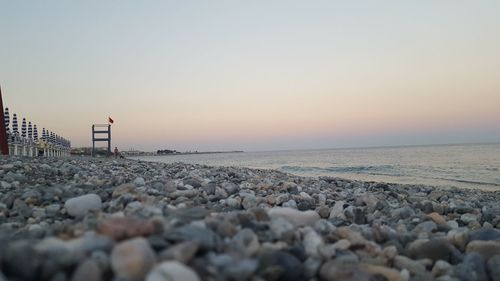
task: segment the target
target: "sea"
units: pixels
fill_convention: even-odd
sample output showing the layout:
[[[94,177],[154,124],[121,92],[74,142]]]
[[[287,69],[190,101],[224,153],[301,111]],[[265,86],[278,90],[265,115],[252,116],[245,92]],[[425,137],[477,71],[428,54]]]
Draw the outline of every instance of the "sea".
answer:
[[[216,166],[233,166],[266,169],[273,169],[301,176],[316,177],[324,176],[335,177],[357,180],[407,184],[419,184],[444,187],[475,188],[486,190],[500,190],[500,143],[495,144],[473,144],[387,147],[302,150],[204,154],[187,154],[134,157],[141,160],[168,163],[180,162]]]

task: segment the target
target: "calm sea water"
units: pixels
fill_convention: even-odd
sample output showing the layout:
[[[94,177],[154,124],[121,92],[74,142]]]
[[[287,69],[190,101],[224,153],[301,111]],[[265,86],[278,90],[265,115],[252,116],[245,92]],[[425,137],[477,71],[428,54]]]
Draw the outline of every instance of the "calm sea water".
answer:
[[[179,162],[202,164],[216,166],[238,166],[254,168],[275,169],[285,172],[303,176],[334,176],[357,180],[378,181],[397,183],[422,184],[440,186],[449,186],[495,190],[500,190],[500,144],[429,146],[341,149],[280,151],[272,152],[255,152],[212,154],[180,155],[136,157],[141,160],[170,163]]]

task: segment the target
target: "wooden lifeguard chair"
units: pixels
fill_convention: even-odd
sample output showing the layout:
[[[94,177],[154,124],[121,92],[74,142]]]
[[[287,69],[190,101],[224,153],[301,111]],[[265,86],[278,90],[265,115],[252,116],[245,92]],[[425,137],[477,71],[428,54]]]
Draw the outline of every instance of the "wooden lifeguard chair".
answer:
[[[93,145],[91,153],[92,156],[96,155],[95,154],[95,146],[96,142],[107,142],[107,150],[108,156],[111,156],[112,152],[111,151],[111,125],[109,124],[96,124],[92,125],[92,139]]]

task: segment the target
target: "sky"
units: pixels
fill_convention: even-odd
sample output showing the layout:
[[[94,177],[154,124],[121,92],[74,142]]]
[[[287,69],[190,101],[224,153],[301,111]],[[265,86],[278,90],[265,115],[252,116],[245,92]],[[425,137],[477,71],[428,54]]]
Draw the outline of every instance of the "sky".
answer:
[[[271,150],[477,142],[500,142],[500,1],[425,0],[417,1],[276,1],[270,0],[180,1],[104,1],[100,0],[74,1],[16,1],[0,0],[0,81],[4,105],[20,116],[72,140],[72,146],[91,146],[91,124],[106,123],[108,115],[115,121],[112,127],[113,145],[122,150],[134,149],[149,150],[165,149],[188,150]]]

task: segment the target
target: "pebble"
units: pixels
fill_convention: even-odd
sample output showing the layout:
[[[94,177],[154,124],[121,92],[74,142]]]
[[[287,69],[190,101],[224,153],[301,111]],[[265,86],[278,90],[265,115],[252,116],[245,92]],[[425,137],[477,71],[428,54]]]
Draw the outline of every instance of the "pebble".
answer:
[[[323,247],[324,243],[322,237],[311,228],[308,228],[304,236],[303,241],[303,245],[306,255],[307,255],[313,258],[319,258],[320,256],[320,248]]]
[[[133,280],[142,280],[154,265],[156,260],[155,254],[147,242],[144,238],[136,238],[124,241],[115,246],[111,254],[111,264],[113,271],[118,277],[127,278]]]
[[[97,230],[99,233],[109,237],[117,241],[136,237],[141,236],[148,236],[154,233],[154,226],[151,221],[138,218],[130,217],[110,217],[100,222],[97,228]]]
[[[90,211],[100,210],[102,207],[102,202],[100,197],[96,194],[88,194],[72,198],[66,201],[64,206],[67,210],[68,214],[74,217],[82,217],[86,215]]]
[[[147,275],[146,281],[200,281],[200,279],[196,273],[190,268],[177,261],[166,261],[155,266],[153,270]]]
[[[141,187],[145,185],[145,179],[141,177],[137,177],[133,182],[133,184],[137,187]]]
[[[98,281],[102,280],[102,274],[100,269],[96,262],[90,259],[88,259],[79,265],[73,274],[71,281]]]
[[[490,241],[483,241],[475,240],[477,241],[472,241],[467,245],[466,249],[466,253],[473,253],[473,252],[477,253],[486,260],[496,255],[500,255],[500,242]]]
[[[488,273],[489,271],[492,280],[495,281],[500,281],[500,255],[495,255],[488,260],[487,265]]]
[[[197,243],[189,241],[190,242],[184,242],[170,247],[166,249],[166,250],[159,254],[159,260],[175,260],[182,263],[187,264],[195,255],[199,248],[199,246]]]
[[[277,207],[269,209],[268,213],[271,219],[279,218],[279,217],[283,218],[287,220],[295,226],[303,226],[312,225],[321,218],[319,216],[315,211],[299,211],[291,208]]]

